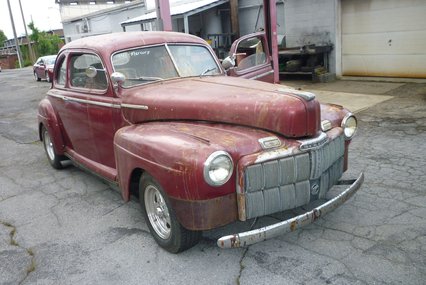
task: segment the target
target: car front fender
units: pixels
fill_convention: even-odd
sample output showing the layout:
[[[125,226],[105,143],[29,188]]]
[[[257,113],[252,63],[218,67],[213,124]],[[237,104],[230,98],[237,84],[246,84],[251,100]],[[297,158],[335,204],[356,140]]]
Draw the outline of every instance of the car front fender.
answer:
[[[211,186],[205,181],[203,173],[204,162],[214,151],[225,150],[222,146],[214,144],[171,127],[167,122],[154,122],[137,125],[127,126],[116,132],[114,139],[114,150],[119,182],[126,201],[129,196],[129,184],[130,176],[136,168],[147,172],[159,182],[170,197],[183,200],[202,200],[214,198],[235,192],[235,177],[233,177],[225,184],[217,187]]]
[[[170,128],[168,123],[160,123],[156,122],[124,127],[117,132],[114,138],[114,149],[119,183],[124,201],[129,201],[132,173],[137,169],[147,172],[161,184],[169,199],[180,223],[186,228],[193,230],[204,230],[220,226],[237,220],[237,206],[235,188],[235,173],[225,185],[217,187],[210,186],[204,179],[203,171],[204,163],[208,156],[215,151],[224,149],[219,146]],[[222,210],[226,207],[227,211]]]

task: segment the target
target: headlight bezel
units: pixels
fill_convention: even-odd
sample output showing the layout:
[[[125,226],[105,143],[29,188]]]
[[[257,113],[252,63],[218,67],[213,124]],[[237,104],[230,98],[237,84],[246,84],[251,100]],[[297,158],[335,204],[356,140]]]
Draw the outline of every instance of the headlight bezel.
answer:
[[[357,118],[351,113],[349,113],[345,115],[345,116],[342,120],[341,125],[346,140],[350,140],[353,138],[357,131],[358,127],[358,123]],[[353,123],[355,123],[355,126],[353,126]]]
[[[231,177],[233,173],[234,167],[234,163],[232,158],[228,152],[224,151],[216,151],[209,155],[209,156],[204,163],[203,169],[204,181],[211,186],[218,187],[223,185],[228,182]],[[214,163],[216,159],[220,158],[221,157],[225,157],[229,160],[230,164],[230,168],[228,169],[228,173],[226,177],[220,181],[216,181],[211,177],[210,172],[212,170],[212,166]]]

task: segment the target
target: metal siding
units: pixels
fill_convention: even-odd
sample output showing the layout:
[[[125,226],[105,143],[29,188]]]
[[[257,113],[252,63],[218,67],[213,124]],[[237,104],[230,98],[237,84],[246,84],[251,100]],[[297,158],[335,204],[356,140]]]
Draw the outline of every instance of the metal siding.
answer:
[[[366,1],[342,0],[342,74],[358,76],[380,76],[426,78],[426,33],[426,1],[416,0],[397,1],[393,0],[370,0]]]

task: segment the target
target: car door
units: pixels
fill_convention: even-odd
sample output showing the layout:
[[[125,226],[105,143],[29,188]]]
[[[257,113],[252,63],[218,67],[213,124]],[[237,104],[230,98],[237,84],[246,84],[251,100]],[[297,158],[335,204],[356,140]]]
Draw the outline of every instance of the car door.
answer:
[[[83,156],[89,155],[95,151],[95,148],[91,142],[91,136],[90,127],[87,123],[87,95],[83,89],[79,89],[75,87],[77,81],[78,81],[76,72],[73,67],[75,56],[74,54],[62,54],[58,59],[58,67],[55,73],[54,80],[54,87],[48,91],[49,98],[57,114],[61,123],[61,127],[66,149],[70,149]],[[74,83],[70,82],[74,79]]]
[[[42,58],[37,62],[37,66],[36,71],[38,77],[40,78],[44,78],[45,76],[45,70],[46,68],[44,60]]]
[[[63,132],[66,138],[67,146],[79,156],[82,161],[88,162],[89,168],[94,165],[99,164],[107,166],[110,168],[115,168],[115,162],[113,152],[113,139],[116,129],[121,125],[118,98],[114,98],[112,88],[109,83],[106,70],[99,56],[93,53],[87,52],[72,52],[64,59],[60,58],[59,67],[56,72],[54,81],[55,87],[49,93],[55,100],[55,107],[63,125]],[[92,67],[96,72],[91,75],[87,72],[87,67]],[[62,77],[68,78],[64,83]],[[115,123],[118,117],[119,123]]]
[[[272,66],[268,45],[265,34],[262,32],[258,33],[250,34],[237,39],[232,45],[229,54],[231,59],[234,61],[235,65],[227,70],[228,75],[232,76],[258,80],[268,82],[274,82],[274,72]]]

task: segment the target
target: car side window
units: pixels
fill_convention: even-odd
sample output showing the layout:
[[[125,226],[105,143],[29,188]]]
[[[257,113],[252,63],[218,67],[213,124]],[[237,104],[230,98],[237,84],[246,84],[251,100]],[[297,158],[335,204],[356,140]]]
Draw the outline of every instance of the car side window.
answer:
[[[258,65],[265,64],[267,61],[266,55],[263,44],[261,38],[257,37],[253,37],[241,41],[238,45],[236,52],[236,67],[238,70],[242,70],[250,68]]]
[[[71,55],[69,72],[70,70],[70,85],[73,87],[90,89],[99,90],[107,90],[107,80],[104,68],[100,59],[97,55],[91,54],[75,54]],[[89,67],[93,71],[95,70],[96,72],[88,72]]]
[[[63,61],[60,63],[60,67],[57,72],[56,77],[56,84],[59,85],[63,86],[65,85],[66,77],[66,61],[64,56],[61,60]]]

